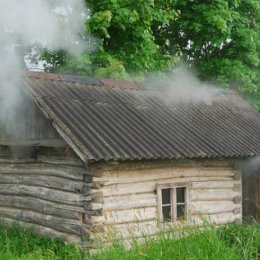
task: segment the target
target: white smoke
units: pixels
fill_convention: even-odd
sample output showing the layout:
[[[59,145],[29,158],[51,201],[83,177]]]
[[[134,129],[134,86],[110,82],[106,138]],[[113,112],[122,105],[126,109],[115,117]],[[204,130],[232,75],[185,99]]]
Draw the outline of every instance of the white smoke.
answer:
[[[43,0],[14,0],[8,1],[4,0],[0,0],[0,27],[1,35],[0,40],[2,44],[15,45],[19,44],[27,46],[33,44],[38,43],[51,50],[58,49],[63,49],[74,53],[80,51],[84,48],[84,43],[81,36],[84,34],[84,19],[86,19],[86,9],[82,0],[74,0],[70,1],[66,0],[61,1]]]
[[[89,47],[86,42],[86,36],[84,30],[84,24],[88,14],[83,0],[12,0],[8,1],[4,0],[0,0],[0,125],[6,125],[9,136],[17,136],[17,132],[21,132],[23,121],[21,117],[19,121],[18,111],[21,111],[23,104],[20,91],[21,77],[25,69],[24,58],[24,51],[35,44],[52,51],[59,49],[65,50],[73,55],[78,55],[85,49]]]
[[[155,78],[154,76],[145,83],[145,84],[148,89],[152,86],[156,89],[160,88],[161,92],[163,92],[163,101],[168,105],[172,104],[187,103],[203,103],[209,105],[211,105],[216,95],[224,91],[224,90],[212,84],[203,82],[196,77],[186,66],[182,65],[171,72],[173,73],[168,74],[166,78],[162,79]]]

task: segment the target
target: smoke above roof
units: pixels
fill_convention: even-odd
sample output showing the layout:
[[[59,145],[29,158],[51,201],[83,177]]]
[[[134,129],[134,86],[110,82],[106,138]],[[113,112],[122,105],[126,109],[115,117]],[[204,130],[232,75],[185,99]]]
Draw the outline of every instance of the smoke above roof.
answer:
[[[146,80],[145,85],[146,89],[159,90],[164,94],[160,96],[166,105],[176,104],[195,103],[202,103],[207,105],[211,105],[213,101],[219,94],[223,93],[227,93],[227,90],[222,89],[219,87],[207,82],[203,82],[190,70],[183,63],[165,77],[163,78],[152,76]]]
[[[79,55],[85,48],[89,47],[86,42],[86,37],[83,26],[87,15],[84,0],[14,0],[8,1],[4,0],[0,0],[0,99],[0,123],[5,124],[9,135],[17,137],[22,127],[23,118],[18,114],[23,105],[22,96],[20,92],[20,84],[21,74],[25,71],[24,56],[24,51],[35,44],[44,48],[51,50],[62,49],[67,51],[73,55]]]

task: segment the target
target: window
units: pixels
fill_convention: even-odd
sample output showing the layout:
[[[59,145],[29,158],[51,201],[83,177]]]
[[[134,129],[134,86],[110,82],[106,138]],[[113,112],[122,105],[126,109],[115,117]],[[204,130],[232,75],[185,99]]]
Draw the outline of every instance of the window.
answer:
[[[163,222],[175,222],[179,221],[186,220],[187,214],[187,185],[183,184],[184,183],[178,184],[158,184],[157,188],[158,204],[158,208],[160,215],[161,218]]]

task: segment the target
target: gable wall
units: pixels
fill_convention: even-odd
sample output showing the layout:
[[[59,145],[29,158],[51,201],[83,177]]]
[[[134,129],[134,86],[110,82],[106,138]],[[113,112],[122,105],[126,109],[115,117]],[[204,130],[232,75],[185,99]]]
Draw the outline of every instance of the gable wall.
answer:
[[[235,164],[231,161],[219,160],[204,160],[200,161],[192,161],[174,162],[164,161],[153,163],[123,163],[116,165],[102,164],[93,165],[91,170],[94,175],[94,182],[99,182],[102,187],[98,190],[92,192],[92,196],[96,198],[95,203],[92,204],[92,208],[102,210],[102,215],[91,218],[97,227],[102,227],[101,238],[105,232],[108,236],[112,229],[127,238],[133,236],[140,237],[158,232],[158,203],[156,191],[157,184],[182,182],[188,184],[188,223],[200,223],[206,219],[218,225],[225,224],[231,222],[240,222],[242,218],[241,201],[241,180],[239,170],[236,170]]]
[[[23,97],[23,101],[19,108],[20,109],[16,109],[14,114],[10,110],[11,116],[8,115],[8,111],[5,119],[1,115],[0,127],[0,145],[37,145],[51,146],[58,143],[60,146],[64,145],[64,142],[59,135],[50,122],[33,102],[27,97]]]

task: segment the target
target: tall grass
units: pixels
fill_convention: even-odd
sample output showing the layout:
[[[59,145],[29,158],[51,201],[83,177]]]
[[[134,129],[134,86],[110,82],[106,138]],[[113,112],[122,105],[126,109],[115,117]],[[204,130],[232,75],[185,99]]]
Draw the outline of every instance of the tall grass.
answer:
[[[82,260],[87,255],[80,248],[66,243],[60,240],[37,235],[32,229],[26,229],[15,223],[10,227],[7,228],[4,222],[2,220],[0,223],[0,260]]]
[[[182,228],[177,231],[174,227],[166,233],[161,233],[157,236],[146,239],[143,244],[138,243],[135,239],[132,239],[131,244],[132,246],[130,250],[125,246],[122,239],[117,240],[108,248],[101,249],[91,258],[94,260],[131,260],[177,260],[260,260],[260,225],[256,223],[250,225],[236,224],[232,224],[219,228],[206,224],[203,228],[195,227]]]
[[[173,228],[165,232],[161,232],[155,237],[151,237],[143,238],[143,243],[139,243],[139,239],[131,238],[131,248],[127,247],[121,237],[116,237],[110,247],[100,247],[95,254],[89,255],[78,247],[70,245],[59,240],[36,235],[33,230],[28,230],[14,223],[11,228],[7,228],[4,224],[0,222],[0,260],[103,260],[200,260],[260,260],[260,224],[256,223],[248,225],[238,224],[232,224],[218,228],[208,224],[204,224],[203,228],[195,226],[191,227]]]

